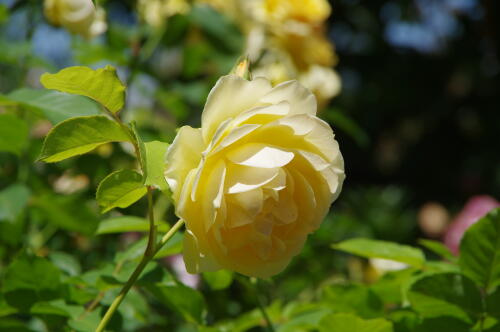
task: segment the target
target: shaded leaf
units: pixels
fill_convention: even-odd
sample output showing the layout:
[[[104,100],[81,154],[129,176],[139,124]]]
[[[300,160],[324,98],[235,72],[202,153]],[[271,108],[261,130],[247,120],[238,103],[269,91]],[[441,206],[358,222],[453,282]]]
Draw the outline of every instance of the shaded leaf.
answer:
[[[21,184],[14,184],[0,191],[0,221],[5,220],[14,221],[21,213],[24,209],[28,202],[30,195],[30,191],[25,185]]]
[[[471,332],[471,326],[463,321],[454,318],[448,317],[439,317],[437,318],[425,319],[422,323],[415,327],[414,332],[441,332],[445,331],[462,332]]]
[[[82,96],[72,95],[56,91],[23,88],[13,91],[5,97],[9,100],[16,102],[21,106],[41,113],[51,122],[55,124],[68,119],[72,117],[98,115],[100,112],[99,106],[94,101]]]
[[[33,206],[42,213],[47,221],[65,230],[80,232],[87,235],[92,235],[97,227],[99,221],[97,216],[82,200],[81,196],[77,195],[70,196],[64,195],[52,195],[48,194],[41,196],[35,197],[32,202]]]
[[[491,292],[497,285],[500,285],[500,207],[493,210],[469,228],[465,233],[460,244],[460,249],[459,264],[464,274]]]
[[[78,276],[81,272],[81,267],[79,261],[73,256],[69,254],[62,252],[53,251],[49,254],[49,258],[53,263],[56,266],[61,270],[65,272],[71,276]]]
[[[364,318],[372,318],[380,316],[383,312],[383,304],[381,300],[374,291],[367,287],[362,285],[357,285],[349,284],[347,285],[331,285],[324,288],[321,299],[324,302],[335,312],[354,313]]]
[[[417,267],[421,267],[425,262],[424,256],[421,250],[416,248],[391,242],[376,240],[361,238],[355,238],[332,245],[333,248],[339,250],[360,256],[370,258],[380,258],[392,260],[408,264]]]
[[[457,258],[442,242],[439,242],[434,240],[424,239],[420,239],[419,244],[438,255],[443,258],[451,262],[456,262]]]
[[[142,175],[132,170],[121,170],[112,173],[101,181],[97,189],[96,198],[101,208],[101,212],[104,213],[116,207],[125,208],[134,203],[141,198],[147,193],[147,189],[143,184],[143,179]]]
[[[180,283],[167,285],[159,284],[147,287],[152,293],[155,296],[163,303],[173,310],[179,313],[187,320],[195,323],[202,324],[204,320],[205,308],[205,302],[201,293]]]
[[[50,131],[45,139],[39,160],[46,162],[55,162],[86,153],[105,143],[114,142],[130,141],[129,135],[120,125],[104,116],[89,116],[87,117],[77,117],[61,122]]]
[[[4,151],[13,153],[19,156],[26,146],[28,142],[28,126],[25,121],[13,115],[9,114],[0,114],[0,152]]]
[[[27,311],[37,302],[44,301],[48,301],[59,297],[60,276],[60,272],[51,262],[46,259],[28,256],[24,254],[17,258],[7,267],[3,281],[3,290],[6,302],[11,306],[22,311]]]
[[[108,66],[95,70],[82,66],[75,66],[63,69],[55,74],[46,73],[41,76],[40,81],[45,88],[52,89],[74,94],[86,96],[98,102],[114,113],[123,108],[125,100],[125,87],[117,76],[115,68]]]
[[[408,299],[411,303],[414,310],[418,312],[425,318],[434,318],[444,316],[453,317],[461,320],[467,323],[471,323],[478,319],[482,311],[482,302],[480,292],[472,281],[463,275],[455,273],[441,273],[423,276],[410,285],[408,293]]]

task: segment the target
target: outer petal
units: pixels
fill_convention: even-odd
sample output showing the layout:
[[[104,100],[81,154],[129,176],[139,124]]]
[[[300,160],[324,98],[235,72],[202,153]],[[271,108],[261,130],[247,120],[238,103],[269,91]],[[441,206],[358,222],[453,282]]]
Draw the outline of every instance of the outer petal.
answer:
[[[306,88],[296,81],[288,81],[279,84],[273,88],[270,92],[261,98],[259,101],[265,104],[276,104],[283,101],[287,101],[290,105],[290,115],[301,114],[306,114],[315,115],[317,111],[317,102],[315,96]]]
[[[175,202],[178,202],[182,186],[189,171],[197,167],[201,159],[204,146],[201,134],[201,130],[187,126],[183,126],[179,130],[176,137],[173,142],[168,148],[166,156],[166,161],[165,178],[173,193],[173,198]]]
[[[209,142],[220,124],[229,118],[232,118],[245,111],[255,106],[258,100],[272,89],[269,80],[262,78],[257,78],[251,81],[248,81],[238,76],[231,75],[221,77],[209,94],[202,116],[202,131],[205,142]]]

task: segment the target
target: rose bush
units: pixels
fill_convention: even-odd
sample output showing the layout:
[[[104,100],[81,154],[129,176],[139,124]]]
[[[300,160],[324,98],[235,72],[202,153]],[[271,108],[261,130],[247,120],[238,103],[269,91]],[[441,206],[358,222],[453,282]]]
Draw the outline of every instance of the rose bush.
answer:
[[[323,121],[316,117],[317,103],[313,94],[295,81],[288,81],[273,87],[267,79],[259,78],[249,81],[235,75],[221,77],[210,93],[202,115],[201,128],[181,127],[167,154],[165,176],[173,192],[177,215],[185,221],[187,226],[184,241],[184,258],[188,271],[192,273],[226,268],[249,276],[269,277],[283,270],[294,255],[300,251],[308,235],[319,227],[331,204],[339,194],[345,177],[343,159],[331,128]]]

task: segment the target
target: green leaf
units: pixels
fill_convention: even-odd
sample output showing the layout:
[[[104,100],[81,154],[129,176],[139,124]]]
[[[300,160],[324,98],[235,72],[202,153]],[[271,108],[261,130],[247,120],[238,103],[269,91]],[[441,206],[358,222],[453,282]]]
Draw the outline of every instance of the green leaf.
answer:
[[[56,266],[61,270],[65,272],[71,276],[77,276],[81,274],[81,267],[79,261],[73,256],[69,254],[62,252],[53,251],[49,254],[49,258],[53,263]]]
[[[361,285],[356,285],[352,284],[342,285],[331,285],[324,288],[321,298],[322,302],[326,303],[334,312],[353,313],[365,318],[372,318],[379,317],[383,312],[383,303],[376,293],[368,287]]]
[[[408,298],[411,303],[414,310],[418,312],[425,318],[435,318],[443,316],[453,317],[461,320],[467,323],[472,323],[479,318],[482,312],[482,302],[480,293],[478,289],[472,281],[463,275],[455,273],[438,273],[424,276],[416,280],[410,287],[408,293]]]
[[[73,319],[68,321],[68,325],[73,329],[78,332],[94,332],[99,323],[101,318],[98,311],[96,310],[95,310],[85,315],[83,318],[79,319]]]
[[[163,246],[161,250],[155,255],[155,259],[173,255],[178,254],[182,252],[183,244],[183,233],[178,231],[167,243],[167,244]]]
[[[463,322],[463,321],[448,317],[439,317],[437,318],[427,319],[417,326],[412,332],[442,332],[446,331],[461,332],[471,332],[471,326]]]
[[[226,288],[230,286],[233,280],[233,274],[231,271],[223,270],[218,270],[220,271],[210,272],[204,272],[203,275],[204,280],[206,281],[212,290],[221,290]]]
[[[16,102],[22,107],[42,113],[48,120],[55,124],[68,119],[72,117],[97,115],[101,112],[97,103],[82,96],[72,95],[55,91],[39,89],[33,89],[23,88],[13,91],[5,97],[9,100]]]
[[[421,250],[416,248],[391,242],[361,238],[355,238],[332,245],[333,248],[339,250],[367,258],[382,258],[396,261],[404,263],[420,268],[425,262],[424,256]]]
[[[438,255],[443,258],[451,262],[455,262],[457,261],[457,257],[453,255],[453,253],[441,242],[440,242],[433,240],[424,239],[420,239],[419,244]]]
[[[137,259],[143,255],[147,245],[148,240],[147,237],[144,237],[127,248],[127,250],[122,252],[117,252],[116,256],[114,261],[117,263],[124,262],[124,261]],[[183,238],[183,233],[179,230],[158,252],[155,256],[155,259],[157,259],[181,253],[182,252]],[[158,242],[161,238],[161,235],[158,235],[157,240]]]
[[[323,318],[328,315],[332,314],[332,310],[320,303],[305,303],[291,302],[283,311],[283,317],[286,321],[282,324],[280,324],[279,329],[280,332],[286,332],[305,331],[316,330]]]
[[[335,314],[324,317],[320,323],[320,332],[325,332],[393,332],[392,324],[388,321],[382,318],[366,320],[360,318],[352,314],[341,313]]]
[[[143,179],[142,175],[135,171],[131,170],[121,170],[112,173],[102,180],[97,189],[96,199],[101,207],[101,212],[104,213],[116,207],[125,208],[134,203],[141,198],[147,193],[147,189],[143,184]]]
[[[61,228],[66,230],[80,232],[86,235],[93,235],[97,226],[99,221],[98,217],[90,207],[83,201],[81,195],[57,195],[48,194],[35,197],[32,202],[34,208],[42,214],[46,221]]]
[[[125,99],[125,87],[117,76],[115,68],[108,66],[95,70],[87,67],[79,66],[74,66],[63,69],[55,74],[46,73],[41,76],[40,81],[45,88],[52,89],[74,94],[86,96],[100,103],[110,111],[115,113],[124,107]]]
[[[194,323],[202,324],[204,320],[205,310],[205,302],[201,293],[187,286],[178,283],[176,284],[165,285],[159,284],[147,287],[152,293],[155,296],[163,303],[175,311],[179,313],[187,320]]]
[[[165,167],[165,155],[169,144],[163,142],[157,141],[152,141],[144,143],[145,147],[145,153],[146,153],[144,169],[144,184],[147,186],[152,186],[159,189],[163,191],[168,189],[168,185],[165,179],[164,171]]]
[[[486,297],[486,311],[491,315],[497,319],[500,320],[500,287],[498,287],[495,292],[494,292]]]
[[[97,235],[114,233],[133,232],[145,232],[149,231],[149,222],[147,219],[133,216],[121,216],[107,219],[100,222],[99,226],[96,232]],[[160,222],[162,223],[158,223],[158,231],[163,232],[167,232],[170,227],[164,222]]]
[[[459,264],[463,273],[483,287],[489,292],[500,284],[500,207],[493,210],[468,229],[465,233],[460,244],[460,249]]]
[[[9,114],[0,114],[0,152],[2,151],[11,152],[19,156],[27,145],[28,141],[28,126],[25,121],[13,115]]]
[[[49,132],[44,142],[39,160],[46,162],[55,162],[86,153],[103,144],[113,142],[130,141],[130,136],[120,125],[104,116],[89,116],[87,117],[75,117],[60,123]]]
[[[26,206],[28,202],[30,195],[30,191],[25,185],[21,184],[14,184],[0,191],[0,221],[5,220],[13,221],[19,216]]]
[[[3,290],[6,302],[11,306],[23,311],[29,310],[36,302],[53,300],[59,297],[60,275],[59,270],[49,261],[43,258],[21,255],[10,264],[6,270],[3,282]]]

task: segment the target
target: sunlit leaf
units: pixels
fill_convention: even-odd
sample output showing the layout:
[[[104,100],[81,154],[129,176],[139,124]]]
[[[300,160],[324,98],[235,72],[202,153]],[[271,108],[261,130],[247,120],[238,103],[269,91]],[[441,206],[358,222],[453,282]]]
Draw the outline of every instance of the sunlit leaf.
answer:
[[[148,186],[152,186],[157,188],[161,190],[165,190],[168,188],[168,184],[166,182],[164,173],[165,165],[165,155],[169,144],[162,142],[158,141],[144,142],[145,146],[146,157],[145,160],[145,169],[144,171],[145,175],[144,184]]]
[[[49,132],[44,142],[39,160],[46,162],[56,162],[91,151],[100,145],[111,142],[116,142],[129,141],[130,137],[126,131],[120,125],[104,116],[89,116],[87,117],[77,117],[61,122]]]
[[[147,219],[133,216],[121,216],[107,219],[100,222],[99,226],[96,232],[97,235],[104,234],[116,233],[131,232],[145,232],[149,231],[149,222]],[[158,231],[162,232],[166,232],[170,228],[168,224],[162,222],[157,224]]]
[[[147,193],[147,189],[143,184],[143,179],[142,175],[132,170],[121,170],[112,173],[102,180],[97,189],[96,198],[101,208],[101,212],[104,213],[116,207],[125,208],[134,203],[141,198]]]
[[[329,332],[333,331],[338,332],[392,332],[393,330],[391,322],[381,318],[365,320],[358,317],[352,314],[342,313],[325,316],[320,323],[320,332]]]
[[[231,271],[223,270],[218,270],[220,271],[210,272],[204,272],[203,275],[204,280],[207,282],[211,289],[216,290],[221,290],[226,288],[230,286],[233,280],[233,274]]]
[[[339,250],[360,256],[370,258],[380,258],[402,262],[417,267],[421,267],[425,262],[424,256],[421,250],[416,248],[391,242],[376,240],[361,238],[356,238],[354,239],[350,239],[337,244],[332,245],[333,248]]]
[[[40,81],[46,89],[52,89],[74,94],[86,96],[98,102],[114,113],[123,108],[125,100],[125,87],[117,76],[116,71],[113,67],[109,66],[95,70],[87,67],[79,66],[74,66],[63,69],[55,74],[46,73],[41,76]]]

